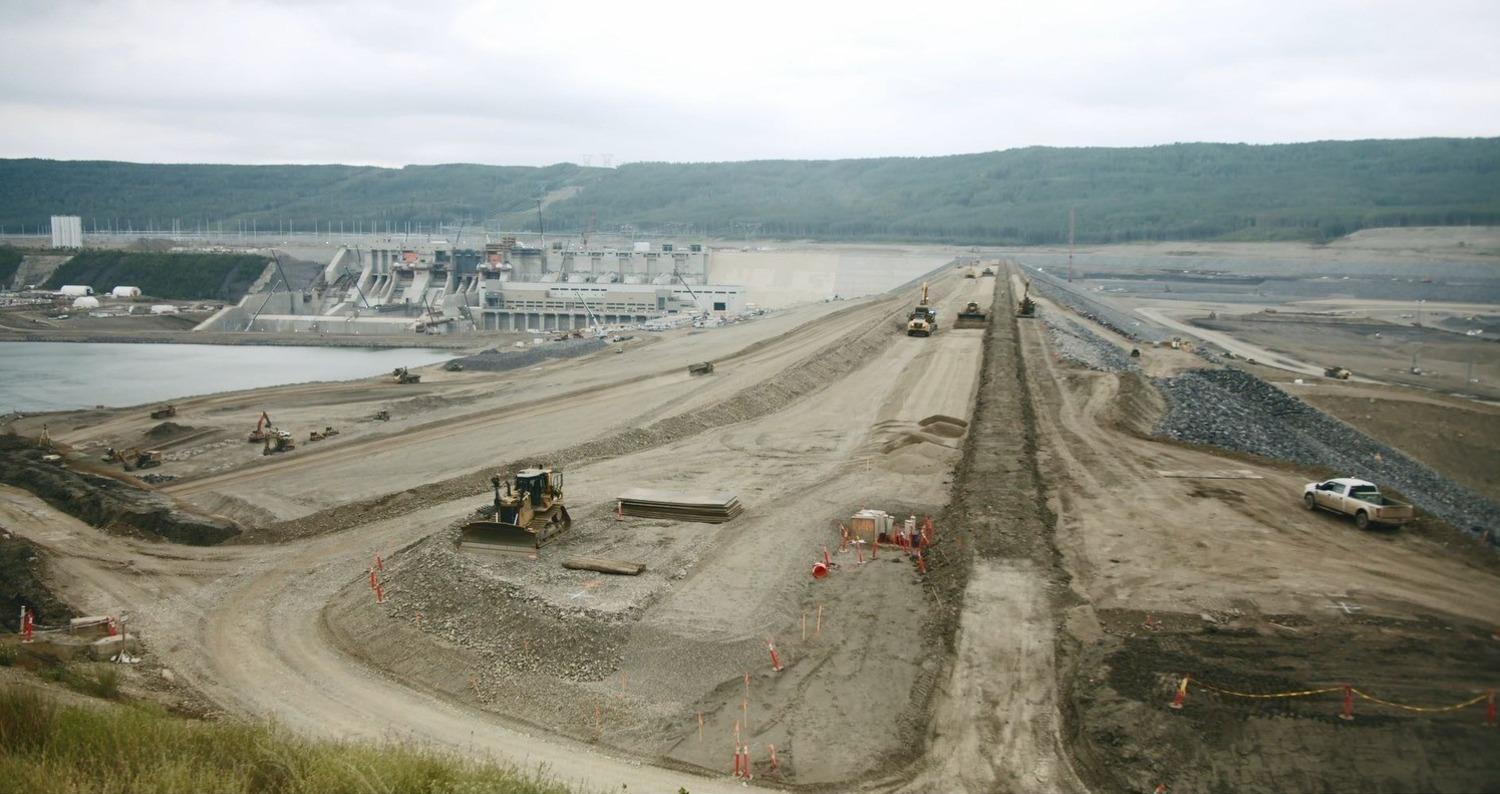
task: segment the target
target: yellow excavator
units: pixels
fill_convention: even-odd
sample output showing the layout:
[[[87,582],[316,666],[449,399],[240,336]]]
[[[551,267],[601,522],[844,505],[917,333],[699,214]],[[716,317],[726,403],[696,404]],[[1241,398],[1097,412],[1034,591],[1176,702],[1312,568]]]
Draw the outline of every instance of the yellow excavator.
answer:
[[[919,303],[908,316],[907,335],[912,336],[928,337],[937,331],[937,311],[929,304],[929,290],[928,285],[925,281],[922,286],[922,294]]]
[[[1030,283],[1029,279],[1024,281],[1025,287],[1022,298],[1018,305],[1017,312],[1017,317],[1022,318],[1034,318],[1036,311],[1036,303],[1029,296],[1029,289]]]
[[[513,482],[505,481],[498,475],[491,478],[494,494],[492,519],[467,522],[461,529],[460,546],[466,550],[475,550],[530,553],[546,545],[571,527],[571,518],[564,504],[562,473],[539,465],[516,473]]]

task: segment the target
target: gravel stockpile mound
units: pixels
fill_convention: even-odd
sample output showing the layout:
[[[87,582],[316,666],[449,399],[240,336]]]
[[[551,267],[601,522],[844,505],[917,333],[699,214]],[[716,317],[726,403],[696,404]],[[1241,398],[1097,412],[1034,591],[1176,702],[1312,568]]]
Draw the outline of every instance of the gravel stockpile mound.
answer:
[[[450,643],[476,651],[492,665],[518,672],[555,675],[574,681],[600,681],[615,670],[632,614],[592,611],[583,600],[563,608],[507,580],[497,568],[505,565],[535,565],[519,555],[517,559],[491,558],[490,562],[456,550],[457,530],[437,534],[415,547],[389,575],[401,597],[392,599],[387,609],[393,617],[417,620],[420,614],[420,627]],[[579,574],[549,567],[548,572],[557,579],[576,579]]]
[[[1175,377],[1154,381],[1167,400],[1168,410],[1156,429],[1158,434],[1177,440],[1214,446],[1297,463],[1331,468],[1346,476],[1366,479],[1397,489],[1421,509],[1461,529],[1500,529],[1500,507],[1409,457],[1250,374],[1234,369],[1194,370]]]
[[[1053,312],[1047,312],[1039,307],[1038,315],[1046,325],[1053,348],[1066,358],[1096,371],[1113,372],[1140,371],[1139,367],[1123,350],[1100,337],[1085,327]]]
[[[603,340],[588,339],[550,342],[521,349],[508,350],[495,348],[456,360],[467,370],[495,372],[506,371],[528,366],[555,358],[570,358],[585,355],[604,348],[606,344]]]

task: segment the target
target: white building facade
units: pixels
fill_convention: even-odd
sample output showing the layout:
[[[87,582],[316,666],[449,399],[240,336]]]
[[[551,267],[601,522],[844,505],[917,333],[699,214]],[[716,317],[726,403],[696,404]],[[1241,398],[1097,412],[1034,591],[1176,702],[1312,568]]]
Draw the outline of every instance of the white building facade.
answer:
[[[80,216],[51,216],[51,247],[56,248],[82,248],[82,228]]]

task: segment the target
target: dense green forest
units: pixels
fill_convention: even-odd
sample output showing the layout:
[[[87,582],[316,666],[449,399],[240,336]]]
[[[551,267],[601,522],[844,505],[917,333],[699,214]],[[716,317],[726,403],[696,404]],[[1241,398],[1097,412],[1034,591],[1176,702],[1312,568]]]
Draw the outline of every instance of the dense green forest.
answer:
[[[147,253],[112,250],[85,250],[58,268],[43,286],[54,290],[65,284],[90,285],[98,292],[106,292],[117,286],[137,286],[148,296],[171,299],[209,299],[230,300],[242,294],[262,273],[269,260],[266,256],[243,254]]]
[[[18,269],[24,257],[23,251],[10,246],[0,246],[0,286],[8,284]]]
[[[1066,241],[1069,208],[1076,208],[1081,243],[1163,239],[1329,239],[1370,226],[1500,224],[1500,138],[1326,142],[1278,145],[1178,144],[1139,148],[1030,148],[949,157],[680,164],[638,163],[605,170],[564,164],[540,168],[461,165],[408,167],[155,165],[0,159],[0,225],[44,224],[51,213],[81,214],[87,231],[98,225],[195,228],[199,224],[309,230],[316,224],[484,224],[491,229],[536,230],[536,199],[576,187],[576,194],[548,204],[545,230],[577,233],[596,218],[596,228],[607,231],[624,225],[689,234],[849,240],[899,240],[968,243],[1044,244]]]

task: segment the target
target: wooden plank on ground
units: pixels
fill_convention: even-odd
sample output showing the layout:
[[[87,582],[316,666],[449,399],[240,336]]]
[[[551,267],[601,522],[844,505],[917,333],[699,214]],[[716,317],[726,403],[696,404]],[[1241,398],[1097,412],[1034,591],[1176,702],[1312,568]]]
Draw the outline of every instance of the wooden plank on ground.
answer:
[[[562,563],[563,567],[575,570],[590,570],[604,573],[634,576],[640,574],[645,568],[644,564],[603,558],[578,556],[565,559]]]

